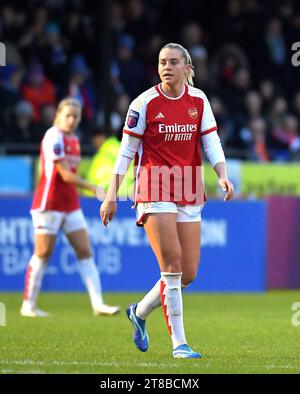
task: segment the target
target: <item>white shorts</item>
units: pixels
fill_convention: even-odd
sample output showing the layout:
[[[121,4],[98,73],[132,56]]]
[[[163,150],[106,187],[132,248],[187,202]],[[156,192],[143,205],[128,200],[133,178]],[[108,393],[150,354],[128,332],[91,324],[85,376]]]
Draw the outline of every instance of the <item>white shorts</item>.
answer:
[[[181,205],[171,202],[148,202],[146,203],[138,203],[136,209],[136,214],[137,220],[136,224],[139,226],[143,226],[144,220],[146,215],[152,213],[177,213],[177,222],[197,222],[201,221],[201,212],[203,208],[203,205]]]
[[[68,213],[56,211],[43,211],[31,210],[32,217],[34,230],[35,234],[54,234],[56,235],[61,228],[65,234],[68,234],[78,230],[87,228],[86,222],[83,213],[81,209],[79,209]]]

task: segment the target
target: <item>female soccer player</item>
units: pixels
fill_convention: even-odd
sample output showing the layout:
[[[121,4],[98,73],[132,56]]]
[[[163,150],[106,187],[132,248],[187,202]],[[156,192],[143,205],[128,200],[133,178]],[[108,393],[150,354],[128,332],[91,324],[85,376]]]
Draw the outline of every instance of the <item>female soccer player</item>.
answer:
[[[59,103],[53,127],[48,129],[41,143],[40,178],[34,197],[31,211],[34,229],[34,253],[29,263],[26,274],[23,305],[20,312],[22,316],[31,317],[38,317],[49,316],[46,312],[39,310],[36,306],[36,301],[48,261],[52,254],[58,232],[61,228],[66,235],[78,258],[78,270],[88,291],[93,309],[94,315],[114,315],[120,311],[120,307],[104,305],[99,275],[93,258],[85,220],[79,205],[77,186],[95,192],[97,187],[82,179],[76,173],[80,158],[80,147],[78,138],[74,134],[81,120],[81,105],[76,99],[66,98]]]
[[[205,196],[201,175],[201,156],[199,142],[200,138],[205,152],[219,179],[220,186],[226,193],[224,198],[225,202],[233,197],[233,186],[227,177],[226,164],[224,155],[217,132],[217,126],[208,99],[202,91],[193,87],[193,68],[191,58],[187,50],[178,44],[169,43],[160,50],[158,69],[161,83],[143,93],[131,103],[126,119],[120,151],[115,164],[114,175],[107,195],[100,208],[100,216],[105,227],[112,220],[117,208],[116,201],[116,194],[131,161],[135,157],[137,183],[135,193],[135,202],[137,217],[137,224],[144,226],[150,244],[157,258],[161,273],[161,278],[144,298],[136,304],[130,304],[126,311],[134,327],[133,340],[140,351],[148,350],[149,341],[144,321],[155,307],[162,305],[169,332],[173,342],[173,358],[201,358],[200,353],[191,350],[187,343],[183,322],[182,288],[191,283],[196,276],[200,255],[201,221],[201,211],[205,201]]]

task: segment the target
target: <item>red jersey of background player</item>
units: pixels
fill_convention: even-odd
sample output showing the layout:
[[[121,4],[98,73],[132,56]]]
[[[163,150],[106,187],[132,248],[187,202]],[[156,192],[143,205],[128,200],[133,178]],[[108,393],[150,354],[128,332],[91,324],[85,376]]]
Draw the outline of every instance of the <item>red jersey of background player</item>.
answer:
[[[209,103],[204,93],[199,89],[186,85],[181,96],[174,98],[167,97],[161,90],[159,84],[149,89],[132,102],[129,108],[123,132],[141,139],[135,162],[138,181],[136,189],[136,202],[169,201],[184,205],[202,204],[205,200],[204,188],[202,179],[200,137],[218,129]],[[170,179],[163,179],[163,173],[162,168],[172,169]],[[176,178],[181,182],[175,182]]]
[[[32,210],[38,210],[42,211],[47,210],[70,212],[79,209],[79,201],[77,189],[74,184],[65,182],[60,175],[56,168],[55,163],[66,158],[72,172],[76,173],[78,165],[80,161],[80,146],[78,138],[73,134],[67,135],[54,126],[47,130],[41,143],[40,156],[40,177],[34,197],[32,206]]]

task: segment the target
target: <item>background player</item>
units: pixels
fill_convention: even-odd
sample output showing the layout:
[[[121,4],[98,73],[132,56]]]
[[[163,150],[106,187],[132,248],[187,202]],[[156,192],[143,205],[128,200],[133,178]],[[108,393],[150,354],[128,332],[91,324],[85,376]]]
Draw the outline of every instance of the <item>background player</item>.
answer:
[[[89,294],[94,314],[99,315],[114,315],[120,311],[120,307],[104,305],[99,274],[93,258],[84,217],[79,205],[77,186],[95,192],[97,187],[80,178],[76,173],[80,158],[80,146],[78,138],[74,134],[81,120],[81,105],[76,99],[66,98],[59,103],[53,127],[48,129],[41,143],[40,158],[40,179],[34,197],[31,211],[34,229],[34,253],[29,263],[26,273],[24,296],[21,312],[21,316],[32,317],[41,317],[49,315],[36,307],[36,302],[48,261],[52,254],[59,229],[63,230],[75,252],[78,259],[78,270]]]

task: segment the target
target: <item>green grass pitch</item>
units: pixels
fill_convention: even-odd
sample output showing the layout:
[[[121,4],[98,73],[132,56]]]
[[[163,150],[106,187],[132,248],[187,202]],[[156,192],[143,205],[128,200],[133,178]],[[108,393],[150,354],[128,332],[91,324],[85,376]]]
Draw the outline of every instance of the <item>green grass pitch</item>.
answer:
[[[122,314],[112,317],[95,317],[91,314],[87,293],[41,293],[39,307],[52,313],[51,317],[42,319],[20,317],[19,312],[22,297],[21,293],[0,293],[0,301],[6,305],[6,326],[0,326],[0,373],[74,373],[119,374],[142,373],[149,374],[162,373],[166,374],[237,373],[300,373],[300,328],[292,325],[292,304],[300,300],[300,291],[287,291],[259,294],[184,294],[184,316],[186,333],[190,346],[204,355],[201,360],[174,360],[171,356],[171,343],[161,309],[154,311],[147,321],[150,340],[149,352],[140,353],[131,341],[132,327],[125,314],[126,305],[139,299],[141,294],[125,293],[105,294],[105,298],[108,303],[122,305]]]

